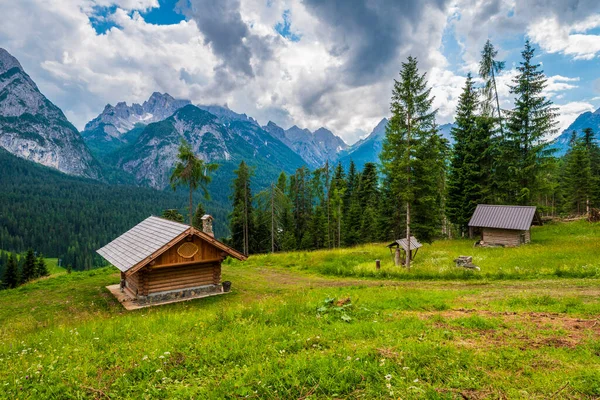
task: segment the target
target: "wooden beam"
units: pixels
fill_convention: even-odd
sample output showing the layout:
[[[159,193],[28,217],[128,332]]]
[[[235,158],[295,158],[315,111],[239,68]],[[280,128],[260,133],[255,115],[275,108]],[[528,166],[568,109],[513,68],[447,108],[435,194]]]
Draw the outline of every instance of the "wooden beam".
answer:
[[[221,258],[213,258],[215,259],[210,259],[194,261],[181,262],[177,263],[173,263],[158,265],[153,266],[151,270],[158,270],[163,268],[181,266],[202,265],[217,263],[221,263]]]

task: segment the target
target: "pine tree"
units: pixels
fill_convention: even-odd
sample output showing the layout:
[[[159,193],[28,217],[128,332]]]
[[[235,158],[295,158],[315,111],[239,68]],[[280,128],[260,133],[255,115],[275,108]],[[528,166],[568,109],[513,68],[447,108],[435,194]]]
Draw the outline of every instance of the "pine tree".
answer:
[[[482,58],[479,67],[479,76],[484,80],[484,85],[482,89],[483,99],[481,106],[483,116],[494,117],[494,112],[496,112],[496,117],[499,124],[502,137],[504,133],[503,130],[502,117],[497,89],[496,76],[504,69],[505,63],[501,61],[494,60],[498,53],[489,39],[488,39],[481,54]]]
[[[380,196],[378,183],[377,166],[373,163],[369,162],[365,164],[360,178],[358,190],[358,200],[360,208],[360,214],[361,224],[360,229],[359,242],[364,243],[369,243],[377,240],[378,236],[378,225],[377,214],[379,210],[379,198]]]
[[[192,226],[196,228],[197,229],[202,230],[203,222],[202,223],[202,218],[206,213],[203,204],[199,202],[196,208],[193,218]]]
[[[556,131],[556,109],[552,107],[552,102],[543,95],[543,91],[547,84],[547,80],[539,64],[533,64],[534,50],[528,39],[522,54],[523,60],[517,68],[519,74],[513,79],[514,85],[510,86],[511,93],[515,95],[515,104],[514,109],[510,111],[507,126],[506,138],[502,155],[508,163],[509,168],[508,181],[505,186],[509,196],[508,201],[523,205],[533,204],[537,200],[538,190],[538,176],[542,166],[551,153],[548,149],[548,144],[544,139]]]
[[[26,254],[25,259],[22,270],[21,277],[22,282],[24,283],[36,278],[36,261],[34,253],[32,249],[29,249]]]
[[[431,110],[432,99],[424,75],[419,74],[417,60],[410,56],[407,62],[402,64],[399,81],[395,80],[391,105],[392,116],[386,130],[386,136],[380,156],[384,173],[390,186],[390,194],[397,202],[391,211],[395,230],[404,225],[404,236],[408,238],[413,235],[425,242],[430,242],[441,225],[441,205],[438,204],[440,183],[445,162],[444,157],[444,142],[436,132],[435,123],[435,111]],[[406,254],[406,266],[410,269],[410,252]],[[411,232],[413,223],[415,230]]]
[[[466,191],[472,188],[467,188],[466,178],[468,165],[466,163],[466,158],[469,151],[470,141],[474,135],[474,132],[477,128],[476,117],[476,111],[478,104],[477,94],[474,85],[471,74],[469,72],[463,91],[460,96],[456,113],[456,126],[452,128],[451,133],[454,140],[454,144],[449,171],[448,183],[447,206],[447,213],[450,221],[457,226],[461,235],[466,232],[468,222],[473,210],[467,209],[466,204]]]
[[[568,214],[582,215],[589,213],[590,203],[593,193],[592,181],[593,181],[592,169],[589,151],[584,138],[577,138],[576,132],[572,132],[569,148],[564,158],[564,169],[563,180],[564,200],[563,211]]]
[[[215,171],[218,167],[218,164],[206,163],[195,154],[189,143],[182,139],[177,157],[178,161],[170,177],[170,183],[173,190],[180,186],[189,186],[189,225],[191,226],[193,222],[193,192],[200,188],[203,192],[205,198],[209,200],[209,195],[207,186],[211,181],[210,173]]]
[[[14,288],[18,286],[20,282],[17,263],[14,256],[11,254],[8,259],[6,268],[4,273],[3,280],[3,284],[8,288]]]
[[[591,183],[590,206],[596,208],[600,207],[600,147],[596,141],[594,131],[590,127],[583,129],[583,142],[588,152],[591,168]]]
[[[48,269],[43,255],[41,254],[37,257],[36,264],[36,277],[43,277],[51,275]]]
[[[361,223],[361,215],[360,204],[358,196],[358,190],[360,177],[355,164],[351,159],[346,180],[346,187],[344,193],[343,203],[344,217],[343,221],[344,235],[343,243],[347,246],[351,246],[359,243]]]
[[[236,176],[233,182],[233,193],[231,197],[233,209],[230,215],[230,225],[233,248],[242,249],[244,254],[248,255],[250,251],[250,235],[252,235],[254,230],[254,220],[252,199],[251,182],[254,172],[243,160],[234,172]]]
[[[162,218],[177,222],[183,223],[184,222],[184,218],[182,214],[176,209],[166,209],[168,210],[164,210],[162,214]]]
[[[477,205],[491,200],[492,194],[492,162],[494,119],[484,115],[477,115],[477,110],[479,106],[478,96],[471,75],[468,74],[466,84],[460,97],[456,115],[456,125],[451,132],[455,141],[453,149],[448,178],[447,214],[451,222],[457,226],[461,235],[467,233],[467,224]]]

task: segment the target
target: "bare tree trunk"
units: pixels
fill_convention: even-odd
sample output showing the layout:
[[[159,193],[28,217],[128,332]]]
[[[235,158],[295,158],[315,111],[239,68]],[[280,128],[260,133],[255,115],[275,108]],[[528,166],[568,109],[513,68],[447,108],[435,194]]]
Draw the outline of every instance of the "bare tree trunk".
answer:
[[[409,191],[407,194],[406,209],[406,235],[407,245],[406,256],[406,260],[405,264],[408,270],[410,270],[411,254],[410,228],[410,200],[409,202],[410,195],[410,147],[411,125],[411,118],[409,114],[408,118],[407,143],[407,191]]]
[[[500,125],[501,137],[504,138],[504,136],[502,120],[500,108],[498,95],[496,83],[495,79],[495,75],[493,65],[492,66],[492,79],[494,87],[495,94],[496,96],[497,108],[499,123]]]
[[[342,247],[341,246],[341,204],[342,203],[338,204],[338,248]]]
[[[332,247],[331,240],[330,217],[330,193],[329,172],[329,164],[327,159],[325,167],[326,169],[326,184],[325,184],[327,192],[327,237],[328,247],[330,248]]]
[[[190,227],[194,225],[192,223],[193,219],[193,210],[192,212],[193,206],[193,190],[191,185],[190,184],[189,199],[189,223]]]
[[[244,221],[244,254],[247,256],[249,252],[248,229],[248,223],[247,192],[247,182],[245,182],[245,186],[244,205],[244,212],[245,216]]]
[[[274,194],[275,194],[274,190],[274,186],[275,185],[271,184],[271,252],[274,253],[275,251],[274,230]]]

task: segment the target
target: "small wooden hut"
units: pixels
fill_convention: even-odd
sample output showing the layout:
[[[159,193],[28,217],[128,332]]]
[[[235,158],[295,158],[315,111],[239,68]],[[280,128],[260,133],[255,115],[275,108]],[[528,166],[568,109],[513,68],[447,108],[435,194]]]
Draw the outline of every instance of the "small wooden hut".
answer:
[[[117,288],[120,293],[117,297],[122,301],[127,300],[138,306],[184,300],[223,293],[221,282],[221,263],[228,256],[241,260],[246,260],[246,256],[214,238],[212,231],[212,217],[207,215],[202,218],[204,232],[184,224],[153,216],[149,217],[96,252],[121,271],[121,285]],[[115,289],[108,288],[116,295]]]
[[[406,258],[406,253],[408,251],[408,242],[406,238],[405,238],[394,241],[387,246],[390,250],[391,255],[395,265],[398,266],[401,264],[404,265]],[[410,236],[410,259],[414,259],[418,251],[418,249],[422,247],[422,245],[414,236]],[[403,254],[401,256],[401,250]]]
[[[534,224],[543,224],[535,206],[522,206],[490,205],[478,204],[469,223],[469,231],[470,237],[477,233],[481,233],[481,244],[485,245],[515,247],[531,241],[530,227]]]

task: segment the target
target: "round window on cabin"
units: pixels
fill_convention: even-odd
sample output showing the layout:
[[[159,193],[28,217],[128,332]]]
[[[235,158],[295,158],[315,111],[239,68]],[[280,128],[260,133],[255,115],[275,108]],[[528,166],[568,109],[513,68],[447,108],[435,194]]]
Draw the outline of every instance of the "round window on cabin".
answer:
[[[186,258],[193,258],[194,256],[198,251],[198,246],[191,242],[184,242],[177,250],[177,252],[181,257]]]

